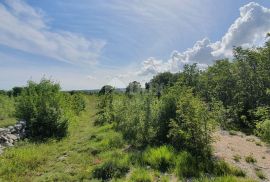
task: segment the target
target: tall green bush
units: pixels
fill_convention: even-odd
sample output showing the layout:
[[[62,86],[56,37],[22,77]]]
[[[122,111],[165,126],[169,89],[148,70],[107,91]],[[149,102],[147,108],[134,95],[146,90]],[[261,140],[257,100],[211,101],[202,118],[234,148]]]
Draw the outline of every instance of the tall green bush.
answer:
[[[27,121],[27,125],[26,128],[28,137],[35,139],[42,139],[52,137],[63,137],[67,134],[68,121],[67,114],[68,110],[66,105],[66,101],[64,95],[60,91],[60,85],[49,80],[42,79],[39,84],[29,80],[27,87],[24,88],[17,100],[16,109],[16,115],[18,119],[22,119]]]
[[[175,148],[179,150],[185,149],[195,156],[201,160],[207,160],[211,153],[211,144],[212,140],[211,135],[215,125],[215,121],[211,114],[207,105],[197,97],[193,96],[192,90],[187,90],[178,96],[176,115],[175,119],[171,119],[170,126],[169,135],[170,141]]]
[[[115,114],[115,128],[122,133],[125,139],[129,141],[133,145],[139,147],[148,145],[155,142],[157,129],[156,131],[158,108],[158,102],[150,95],[146,94],[142,95],[138,94],[131,97],[127,96],[120,97],[119,100],[114,102]]]
[[[256,128],[256,134],[264,140],[269,143],[270,143],[270,120],[268,119],[266,120],[265,120],[261,122],[257,123]]]

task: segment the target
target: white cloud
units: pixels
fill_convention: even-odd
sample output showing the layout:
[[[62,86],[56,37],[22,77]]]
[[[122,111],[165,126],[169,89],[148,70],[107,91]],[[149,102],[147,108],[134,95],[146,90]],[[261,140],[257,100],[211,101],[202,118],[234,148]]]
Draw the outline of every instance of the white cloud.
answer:
[[[74,64],[92,64],[96,62],[106,42],[102,40],[88,40],[82,36],[69,32],[52,30],[47,23],[44,13],[40,10],[35,9],[21,0],[6,0],[4,4],[0,4],[0,44],[16,49],[30,53],[45,56]]]
[[[190,48],[183,52],[173,51],[170,59],[166,61],[158,60],[150,58],[143,62],[141,70],[139,71],[139,75],[151,75],[166,71],[176,72],[182,69],[184,64],[198,63],[199,67],[204,68],[213,63],[213,61],[219,59],[227,57],[227,58],[231,58],[233,54],[232,53],[233,47],[236,46],[250,47],[260,45],[265,41],[265,36],[270,30],[270,9],[263,7],[256,3],[252,2],[240,8],[240,17],[235,20],[221,40],[213,43],[207,38],[201,40],[196,42],[192,48]]]
[[[250,47],[262,43],[265,39],[266,34],[270,31],[270,9],[263,7],[256,3],[252,2],[240,8],[240,16],[231,26],[228,31],[223,37],[221,41],[217,42],[213,45],[214,51],[212,54],[216,56],[222,55],[227,57],[232,55],[232,50],[233,46],[238,46],[240,45],[246,47]]]

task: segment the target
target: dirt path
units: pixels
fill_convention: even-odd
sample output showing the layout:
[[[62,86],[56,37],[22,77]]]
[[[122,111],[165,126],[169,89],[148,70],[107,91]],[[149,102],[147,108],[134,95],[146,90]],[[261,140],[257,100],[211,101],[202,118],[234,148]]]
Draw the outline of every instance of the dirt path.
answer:
[[[246,136],[245,134],[238,132],[233,133],[229,133],[228,131],[221,130],[217,132],[216,131],[215,136],[214,150],[216,156],[240,168],[246,172],[247,176],[260,181],[270,181],[270,147],[268,146],[255,136]],[[259,173],[262,173],[267,179],[262,180],[258,176]],[[247,162],[247,156],[250,156],[249,159],[255,159],[255,162]]]

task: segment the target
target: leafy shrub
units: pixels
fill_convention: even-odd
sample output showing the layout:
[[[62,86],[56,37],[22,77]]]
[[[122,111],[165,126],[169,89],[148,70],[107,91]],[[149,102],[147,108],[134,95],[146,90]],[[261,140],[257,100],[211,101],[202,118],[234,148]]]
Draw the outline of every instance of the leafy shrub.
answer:
[[[194,157],[189,153],[185,151],[182,151],[177,157],[176,166],[175,171],[176,169],[176,173],[180,179],[185,177],[187,178],[192,177],[198,177],[200,173],[198,167],[198,166]]]
[[[122,159],[118,157],[109,160],[99,165],[94,169],[92,174],[94,179],[95,178],[104,180],[108,180],[114,178],[120,178],[124,176],[129,170],[129,165],[127,159],[125,158]]]
[[[150,177],[149,172],[144,169],[139,168],[141,169],[136,169],[136,170],[132,172],[130,179],[131,182],[152,182],[153,180],[151,176]]]
[[[201,98],[196,97],[192,94],[192,90],[187,90],[180,94],[177,104],[176,116],[175,119],[171,119],[169,135],[170,141],[175,148],[179,150],[184,149],[189,152],[198,159],[202,161],[203,160],[208,161],[209,157],[211,154],[211,143],[212,139],[211,135],[215,125],[214,117],[212,115],[208,110],[208,106],[204,102],[199,99]]]
[[[162,147],[154,148],[148,148],[145,152],[143,157],[145,162],[155,169],[159,170],[163,172],[167,171],[168,170],[172,167],[174,166],[174,153],[172,148],[167,146],[160,146]]]
[[[112,123],[114,120],[114,112],[113,103],[114,99],[113,98],[113,94],[111,93],[107,93],[109,94],[102,95],[99,97],[99,101],[98,108],[99,110],[97,114],[97,118],[95,122],[96,125],[104,125],[106,123]]]
[[[24,88],[21,94],[18,98],[18,101],[16,105],[16,114],[17,118],[22,119],[27,121],[27,125],[26,127],[28,136],[37,139],[42,139],[52,137],[62,137],[66,135],[68,124],[68,120],[66,116],[67,110],[65,104],[65,100],[63,95],[60,91],[60,85],[55,83],[49,80],[43,79],[38,83],[30,81],[28,82],[28,86]]]
[[[263,139],[265,141],[269,143],[270,143],[270,119],[266,119],[268,120],[265,120],[262,122],[257,123],[256,127],[256,131],[255,131],[257,135]]]
[[[141,147],[146,146],[149,144],[153,144],[156,137],[156,124],[157,120],[156,120],[158,113],[158,104],[154,98],[150,95],[133,95],[130,99],[128,96],[120,97],[118,98],[118,102],[114,102],[115,120],[116,125],[115,129],[122,133],[124,138],[131,144],[137,147]]]
[[[77,94],[73,94],[71,97],[72,103],[72,108],[76,115],[80,115],[78,114],[83,111],[84,109],[85,111],[86,104],[84,98],[81,94],[75,93]]]

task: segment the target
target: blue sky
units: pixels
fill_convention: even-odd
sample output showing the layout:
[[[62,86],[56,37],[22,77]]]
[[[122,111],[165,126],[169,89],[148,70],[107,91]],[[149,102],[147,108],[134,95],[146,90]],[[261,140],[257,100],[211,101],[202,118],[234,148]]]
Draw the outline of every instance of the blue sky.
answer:
[[[17,85],[22,86],[30,79],[37,81],[45,76],[61,83],[63,89],[88,89],[99,88],[103,85],[108,83],[118,87],[123,87],[131,81],[136,80],[143,82],[147,81],[154,75],[160,72],[167,71],[175,72],[180,71],[183,65],[196,62],[203,68],[212,64],[213,60],[226,57],[231,58],[231,47],[236,46],[249,47],[255,45],[259,45],[264,42],[265,33],[270,31],[270,2],[263,0],[259,1],[231,0],[224,1],[208,0],[131,0],[127,1],[119,0],[48,0],[44,1],[38,0],[0,0],[0,89],[9,89]]]

